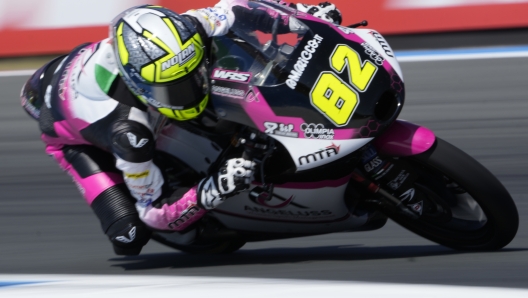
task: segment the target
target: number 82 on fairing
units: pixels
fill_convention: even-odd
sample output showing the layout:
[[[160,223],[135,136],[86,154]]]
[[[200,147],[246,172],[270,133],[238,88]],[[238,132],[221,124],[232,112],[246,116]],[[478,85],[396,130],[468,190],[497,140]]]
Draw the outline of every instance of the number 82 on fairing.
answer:
[[[337,126],[343,126],[347,125],[353,114],[359,104],[359,95],[357,91],[331,71],[326,71],[321,73],[310,93],[311,104],[322,113]],[[350,83],[352,85],[361,92],[364,92],[370,84],[377,70],[377,66],[368,60],[362,63],[360,56],[355,50],[346,45],[341,44],[337,45],[330,58],[330,64],[335,71],[339,73],[343,72],[346,66],[348,66]]]

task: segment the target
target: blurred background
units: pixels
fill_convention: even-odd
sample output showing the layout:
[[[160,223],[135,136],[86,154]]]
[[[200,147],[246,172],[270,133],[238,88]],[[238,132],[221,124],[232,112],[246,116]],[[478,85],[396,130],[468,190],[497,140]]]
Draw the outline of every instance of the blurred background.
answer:
[[[128,7],[146,3],[141,0],[7,0],[0,0],[0,58],[57,54],[66,52],[81,43],[100,40],[107,36],[107,25],[115,16]],[[457,33],[472,31],[490,31],[504,29],[527,28],[528,24],[528,0],[370,0],[366,1],[334,0],[333,2],[341,10],[344,17],[343,25],[349,25],[367,19],[370,27],[389,37],[394,36],[410,35],[416,37],[424,34]],[[152,0],[147,3],[165,6],[179,12],[183,12],[189,9],[215,5],[215,0],[180,1],[176,0]],[[316,4],[321,1],[306,0],[305,3]],[[489,40],[488,42],[501,42],[501,40]]]
[[[170,274],[176,275],[258,277],[374,281],[528,288],[528,191],[528,54],[496,59],[467,59],[402,63],[406,87],[406,104],[400,117],[429,127],[439,136],[465,151],[482,163],[500,179],[512,195],[519,209],[521,224],[517,236],[511,244],[499,252],[464,253],[451,250],[421,238],[390,222],[383,229],[372,232],[327,235],[248,244],[231,256],[191,256],[183,254],[151,241],[139,257],[127,258],[115,257],[109,244],[92,212],[82,199],[71,181],[44,152],[37,125],[23,111],[19,104],[19,91],[30,73],[4,71],[35,69],[54,56],[67,52],[80,43],[101,40],[107,36],[109,23],[113,17],[130,6],[144,4],[142,0],[0,0],[0,134],[0,273]],[[385,36],[398,56],[403,51],[485,47],[528,46],[528,0],[333,0],[344,16],[343,26],[367,20],[370,26]],[[178,12],[214,5],[215,0],[150,0],[150,4],[164,5]],[[321,1],[305,0],[310,5]]]

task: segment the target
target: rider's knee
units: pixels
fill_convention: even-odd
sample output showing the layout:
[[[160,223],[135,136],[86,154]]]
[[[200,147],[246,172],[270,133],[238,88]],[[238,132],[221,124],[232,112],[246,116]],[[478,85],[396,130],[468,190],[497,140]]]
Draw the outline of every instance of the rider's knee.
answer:
[[[106,233],[113,245],[114,251],[117,255],[139,255],[143,246],[150,240],[151,232],[145,224],[136,216],[128,216],[119,220],[110,226],[109,230]]]
[[[111,187],[103,192],[93,201],[91,206],[100,221],[104,232],[109,238],[113,245],[115,253],[119,255],[138,255],[143,247],[150,239],[151,231],[140,219],[134,204],[134,200],[128,193],[125,184],[120,184]]]

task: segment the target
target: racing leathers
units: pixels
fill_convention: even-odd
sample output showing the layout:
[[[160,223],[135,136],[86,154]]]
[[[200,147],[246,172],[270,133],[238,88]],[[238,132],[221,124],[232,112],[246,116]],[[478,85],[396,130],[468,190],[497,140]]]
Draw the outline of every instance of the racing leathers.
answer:
[[[110,239],[117,254],[133,255],[138,254],[149,239],[151,230],[183,231],[203,216],[207,209],[212,209],[222,202],[226,193],[239,190],[229,186],[218,185],[223,173],[244,172],[243,179],[248,184],[254,164],[244,160],[234,160],[224,166],[218,174],[204,179],[201,183],[170,199],[162,197],[165,179],[161,170],[153,161],[156,137],[167,121],[163,116],[150,110],[129,91],[119,74],[111,38],[97,42],[81,45],[67,55],[51,61],[36,72],[23,87],[21,98],[22,104],[31,115],[38,119],[46,150],[72,178],[87,202],[92,208],[101,222],[103,230]],[[196,28],[204,40],[214,36],[225,35],[235,20],[235,12],[244,13],[249,7],[246,1],[223,0],[214,7],[189,11],[183,14]],[[37,110],[28,104],[33,96],[43,97],[43,105]],[[265,27],[271,25],[270,18],[262,18]]]

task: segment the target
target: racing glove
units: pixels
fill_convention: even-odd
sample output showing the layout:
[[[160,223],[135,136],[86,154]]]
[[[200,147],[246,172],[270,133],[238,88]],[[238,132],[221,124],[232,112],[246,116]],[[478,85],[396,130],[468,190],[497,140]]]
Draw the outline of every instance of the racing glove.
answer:
[[[234,158],[226,161],[224,165],[215,173],[210,176],[203,179],[198,186],[198,200],[203,208],[210,210],[215,208],[229,197],[234,195],[243,190],[248,189],[252,180],[255,166],[255,162],[241,158]]]
[[[310,14],[321,19],[332,23],[338,25],[340,25],[342,21],[342,17],[341,12],[337,9],[335,5],[328,2],[322,2],[317,5],[312,5],[304,4],[300,3],[296,4],[296,9],[302,12]]]

